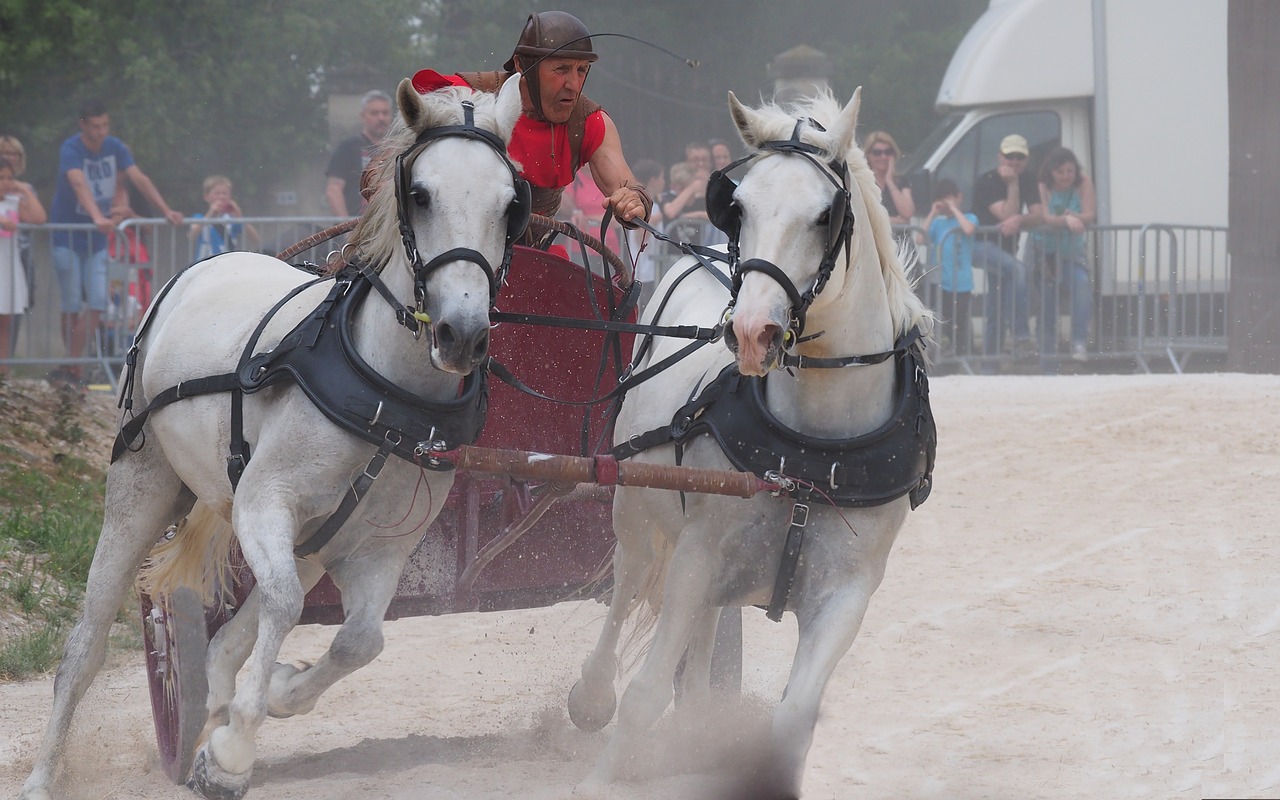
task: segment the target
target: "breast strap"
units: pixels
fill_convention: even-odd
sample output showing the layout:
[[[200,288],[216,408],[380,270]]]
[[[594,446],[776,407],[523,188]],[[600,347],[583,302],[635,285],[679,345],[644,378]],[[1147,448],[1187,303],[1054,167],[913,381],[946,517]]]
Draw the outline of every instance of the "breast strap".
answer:
[[[415,450],[421,442],[442,441],[450,448],[474,442],[482,429],[487,411],[487,371],[479,370],[464,378],[458,397],[444,401],[426,400],[400,387],[380,375],[356,352],[351,336],[351,317],[373,285],[363,276],[337,281],[326,300],[306,319],[299,323],[273,350],[245,358],[237,371],[240,387],[247,395],[285,380],[293,380],[330,421],[367,442],[381,446],[389,438],[397,441],[390,453],[416,464]]]
[[[730,364],[696,397],[679,410],[670,425],[636,437],[613,448],[616,457],[624,458],[671,441],[683,446],[696,436],[711,435],[735,468],[762,476],[775,471],[797,482],[792,497],[829,502],[840,507],[870,507],[884,504],[909,494],[913,510],[926,500],[930,492],[937,437],[929,400],[927,376],[914,346],[896,356],[898,393],[892,417],[877,430],[849,439],[820,439],[786,427],[766,408],[763,394],[765,378],[744,377]]]

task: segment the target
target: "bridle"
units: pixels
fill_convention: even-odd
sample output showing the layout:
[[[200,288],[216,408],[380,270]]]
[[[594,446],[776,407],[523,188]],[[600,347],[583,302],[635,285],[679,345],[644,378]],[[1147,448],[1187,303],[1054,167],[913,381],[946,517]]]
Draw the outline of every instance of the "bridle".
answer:
[[[706,192],[706,205],[710,222],[729,236],[728,251],[730,273],[732,277],[731,299],[725,313],[725,320],[731,315],[745,275],[750,272],[761,272],[776,281],[788,296],[791,304],[791,317],[783,340],[788,346],[799,341],[804,329],[807,309],[829,281],[840,251],[845,250],[846,268],[851,258],[849,246],[855,219],[852,209],[848,166],[844,160],[821,161],[816,157],[824,154],[817,146],[800,141],[800,129],[806,123],[819,130],[826,130],[814,119],[798,119],[789,140],[781,140],[764,143],[758,148],[764,153],[755,153],[735,161],[710,175]],[[802,293],[794,283],[777,265],[765,259],[755,258],[740,261],[741,207],[732,199],[738,183],[726,174],[748,161],[775,153],[786,155],[799,155],[810,161],[835,188],[828,212],[826,249],[813,284]]]
[[[464,124],[429,128],[421,132],[410,146],[396,158],[395,191],[399,230],[414,280],[415,310],[411,316],[401,316],[402,323],[417,333],[418,323],[430,323],[426,310],[426,282],[433,273],[446,264],[456,261],[468,261],[480,267],[488,277],[490,306],[494,305],[499,290],[509,270],[514,246],[529,224],[532,209],[530,184],[521,177],[508,155],[503,140],[492,132],[476,127],[474,123],[474,103],[463,100]],[[410,202],[415,197],[410,183],[412,166],[424,149],[433,142],[446,137],[459,137],[481,141],[488,145],[497,153],[512,175],[515,197],[507,209],[507,224],[502,262],[495,271],[483,254],[473,248],[459,247],[448,250],[424,262],[416,244],[416,238],[410,220]]]

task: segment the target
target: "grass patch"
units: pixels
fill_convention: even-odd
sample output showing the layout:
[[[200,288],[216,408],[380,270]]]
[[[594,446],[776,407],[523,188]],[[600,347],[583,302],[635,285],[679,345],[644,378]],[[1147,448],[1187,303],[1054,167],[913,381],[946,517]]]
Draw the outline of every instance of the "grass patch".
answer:
[[[0,512],[0,540],[12,540],[21,552],[44,554],[42,568],[57,581],[69,585],[84,585],[101,526],[104,489],[102,476],[77,457],[64,457],[57,460],[56,474],[50,475],[34,470],[0,469],[0,507],[8,507]]]
[[[59,622],[33,628],[26,633],[7,638],[0,646],[0,681],[23,679],[49,671],[60,659],[68,628]]]
[[[60,446],[46,457],[36,455],[49,451],[26,443],[24,426],[8,428],[10,438],[0,450],[0,611],[21,621],[0,638],[0,681],[23,679],[49,671],[59,660],[65,639],[81,607],[83,592],[101,526],[105,481],[104,469],[73,453],[75,448]],[[48,421],[47,436],[73,445],[86,436],[73,407],[61,402]],[[20,422],[17,412],[7,422]],[[18,412],[20,407],[8,407],[4,411]]]

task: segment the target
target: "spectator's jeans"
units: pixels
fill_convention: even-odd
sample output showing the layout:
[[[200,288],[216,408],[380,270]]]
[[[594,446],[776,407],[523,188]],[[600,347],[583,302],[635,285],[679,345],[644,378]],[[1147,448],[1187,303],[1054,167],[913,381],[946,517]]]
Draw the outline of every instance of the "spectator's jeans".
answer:
[[[1093,311],[1092,289],[1088,270],[1083,259],[1074,259],[1067,262],[1064,270],[1057,269],[1056,256],[1046,255],[1041,263],[1040,312],[1038,326],[1039,344],[1042,355],[1059,353],[1057,322],[1061,313],[1069,307],[1071,320],[1071,342],[1073,347],[1087,343]]]
[[[106,310],[108,302],[107,291],[107,248],[87,253],[63,246],[54,245],[51,252],[52,259],[61,294],[61,311],[65,314],[78,314],[86,303],[91,310],[102,312]]]
[[[991,356],[1001,352],[1002,336],[1006,326],[1011,326],[1015,340],[1030,339],[1029,314],[1029,294],[1026,268],[1022,262],[1001,248],[998,242],[980,239],[973,242],[973,267],[984,270],[986,279],[984,310],[984,353]]]

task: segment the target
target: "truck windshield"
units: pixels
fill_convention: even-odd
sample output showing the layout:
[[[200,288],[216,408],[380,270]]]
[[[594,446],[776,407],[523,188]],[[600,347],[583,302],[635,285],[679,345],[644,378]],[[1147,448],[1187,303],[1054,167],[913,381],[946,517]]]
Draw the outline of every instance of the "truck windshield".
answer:
[[[932,153],[936,151],[941,143],[964,118],[964,112],[953,112],[945,117],[940,123],[913,152],[904,153],[901,161],[897,166],[897,173],[903,175],[908,175],[923,164]]]

